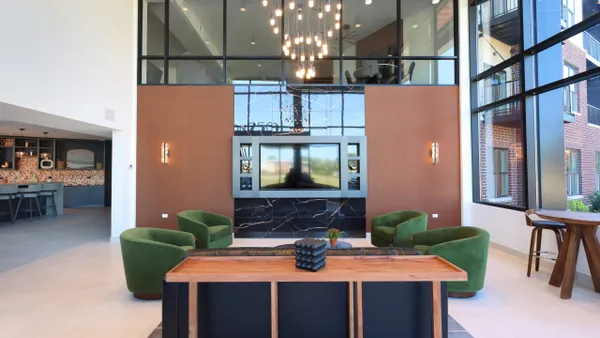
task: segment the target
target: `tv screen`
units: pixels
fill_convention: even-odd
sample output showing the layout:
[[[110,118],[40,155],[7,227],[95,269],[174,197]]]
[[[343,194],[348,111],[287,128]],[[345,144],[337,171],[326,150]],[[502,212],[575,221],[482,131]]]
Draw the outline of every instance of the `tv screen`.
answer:
[[[340,190],[340,144],[260,144],[260,190],[266,190]]]

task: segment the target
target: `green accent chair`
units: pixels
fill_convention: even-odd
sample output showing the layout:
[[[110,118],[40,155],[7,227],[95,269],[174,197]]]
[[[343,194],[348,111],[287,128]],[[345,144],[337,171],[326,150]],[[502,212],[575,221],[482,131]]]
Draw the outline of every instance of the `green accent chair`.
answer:
[[[459,282],[448,282],[448,289],[449,296],[459,298],[467,298],[472,297],[483,288],[484,284],[490,240],[490,234],[485,230],[480,228],[467,226],[452,227],[436,229],[414,234],[412,238],[413,244],[413,248],[419,250],[425,255],[437,255],[464,270],[468,273],[468,280]]]
[[[371,243],[377,247],[395,247],[412,248],[412,243],[410,238],[413,234],[426,231],[428,218],[428,214],[420,211],[407,210],[390,213],[375,217],[371,221]]]
[[[205,211],[197,210],[190,210],[177,213],[177,220],[178,230],[193,234],[196,239],[196,248],[200,249],[215,248],[226,248],[232,244],[233,236],[233,223],[231,219],[225,216]]]
[[[190,234],[172,230],[152,228],[134,228],[124,231],[120,236],[120,240],[127,287],[133,293],[136,298],[146,300],[153,300],[162,298],[162,286],[164,275],[185,258],[187,250],[194,249],[194,237]]]

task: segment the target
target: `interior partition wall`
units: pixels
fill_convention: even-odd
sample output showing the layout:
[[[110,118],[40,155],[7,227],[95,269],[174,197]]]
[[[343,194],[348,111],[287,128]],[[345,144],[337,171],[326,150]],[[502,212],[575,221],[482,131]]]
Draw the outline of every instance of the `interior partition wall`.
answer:
[[[144,85],[197,85],[242,84],[252,81],[280,82],[285,84],[338,85],[370,84],[389,85],[453,85],[457,83],[458,65],[457,0],[423,1],[399,0],[379,0],[373,1],[351,0],[278,0],[259,1],[237,0],[139,0],[138,83]],[[312,76],[297,76],[298,70],[314,70]]]
[[[600,152],[600,126],[597,119],[600,103],[595,103],[599,94],[600,58],[600,4],[594,0],[486,0],[470,2],[471,78],[473,190],[473,202],[519,210],[531,208],[574,209],[575,200],[589,206],[598,191],[598,167],[595,160]]]

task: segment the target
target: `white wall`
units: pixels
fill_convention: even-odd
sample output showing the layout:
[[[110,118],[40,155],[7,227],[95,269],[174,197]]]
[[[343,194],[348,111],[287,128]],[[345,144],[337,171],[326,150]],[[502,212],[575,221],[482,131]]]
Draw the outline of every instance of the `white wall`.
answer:
[[[100,2],[87,0],[24,0],[18,1],[0,0],[0,64],[2,68],[0,79],[0,101],[45,113],[113,129],[114,133],[112,236],[117,236],[121,230],[134,226],[135,194],[135,170],[128,170],[128,164],[134,164],[135,154],[137,7],[137,0],[105,0]],[[114,118],[107,118],[107,110],[114,111]]]
[[[528,254],[531,233],[531,229],[525,225],[525,217],[523,212],[473,203],[472,190],[471,135],[469,56],[468,23],[468,0],[460,0],[459,9],[460,61],[460,109],[461,171],[462,203],[462,217],[463,225],[476,226],[485,229],[490,233],[491,241],[524,254]],[[544,237],[542,244],[543,250],[557,252],[556,243],[554,237],[547,233]],[[590,275],[583,248],[580,251],[577,267],[577,271]],[[526,274],[526,265],[523,265],[523,273]]]

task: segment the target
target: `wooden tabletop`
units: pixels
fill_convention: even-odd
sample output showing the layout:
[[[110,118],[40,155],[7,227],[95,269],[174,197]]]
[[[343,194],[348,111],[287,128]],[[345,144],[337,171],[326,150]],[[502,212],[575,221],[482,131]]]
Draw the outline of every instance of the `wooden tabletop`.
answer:
[[[383,281],[467,281],[467,273],[438,256],[331,256],[326,258],[327,265],[318,272],[311,272],[295,268],[295,257],[283,256],[197,257],[188,257],[168,273],[166,277],[167,282],[313,282],[354,282],[363,281],[368,282]]]
[[[583,225],[600,225],[600,213],[582,212],[569,211],[559,210],[540,210],[536,212],[539,217],[564,223],[569,223]]]

